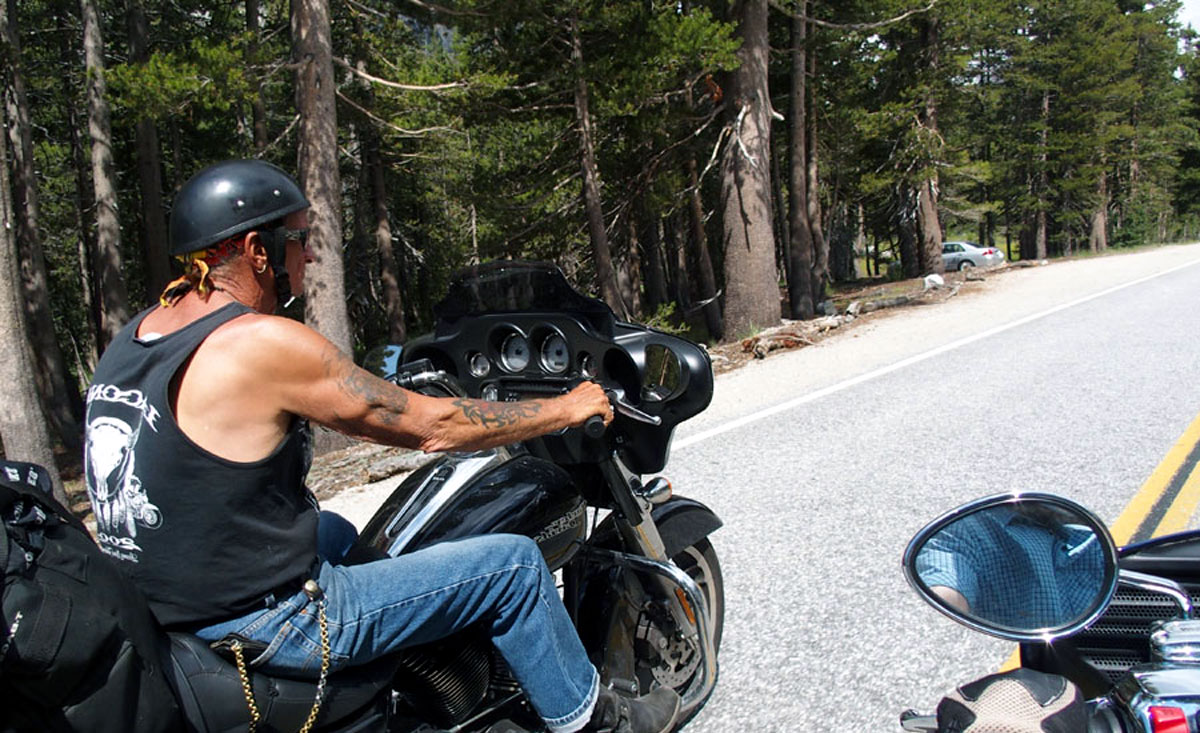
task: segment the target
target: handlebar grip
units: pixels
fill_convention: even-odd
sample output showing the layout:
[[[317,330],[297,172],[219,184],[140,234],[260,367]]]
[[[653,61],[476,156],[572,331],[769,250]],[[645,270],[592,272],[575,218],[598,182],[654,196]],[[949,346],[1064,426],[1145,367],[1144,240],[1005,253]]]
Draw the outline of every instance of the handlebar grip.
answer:
[[[604,423],[604,419],[599,415],[593,415],[586,420],[582,427],[584,434],[590,438],[599,438],[605,433],[606,427]]]

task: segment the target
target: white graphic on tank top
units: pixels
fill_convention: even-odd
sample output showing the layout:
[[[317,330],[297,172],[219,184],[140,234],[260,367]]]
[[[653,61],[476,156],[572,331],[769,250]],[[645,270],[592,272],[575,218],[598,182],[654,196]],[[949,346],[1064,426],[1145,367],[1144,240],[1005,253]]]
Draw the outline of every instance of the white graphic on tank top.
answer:
[[[153,530],[162,524],[162,517],[158,507],[150,502],[136,471],[134,450],[143,426],[156,431],[155,421],[160,415],[139,390],[124,390],[106,385],[93,385],[88,392],[88,419],[85,443],[85,474],[87,487],[97,524],[97,537],[101,550],[118,559],[136,562],[142,548],[135,542],[140,527]],[[110,414],[92,417],[92,407],[95,402],[107,403],[104,411]]]

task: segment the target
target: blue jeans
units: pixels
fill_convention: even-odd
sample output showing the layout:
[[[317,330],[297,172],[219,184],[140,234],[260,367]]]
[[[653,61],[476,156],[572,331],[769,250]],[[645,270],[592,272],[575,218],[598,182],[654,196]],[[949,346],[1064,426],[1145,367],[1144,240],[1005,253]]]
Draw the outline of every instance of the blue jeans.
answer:
[[[598,693],[598,677],[559,598],[554,582],[534,541],[520,535],[490,535],[437,544],[400,557],[351,566],[336,565],[353,542],[353,526],[336,514],[322,511],[317,549],[321,560],[317,581],[324,592],[331,653],[331,671],[364,663],[405,647],[431,642],[478,623],[486,630],[534,707],[552,731],[573,732],[587,724]],[[267,645],[265,652],[247,662],[265,672],[317,677],[322,657],[317,605],[301,591],[266,608],[201,629],[195,634],[211,642],[233,633]]]

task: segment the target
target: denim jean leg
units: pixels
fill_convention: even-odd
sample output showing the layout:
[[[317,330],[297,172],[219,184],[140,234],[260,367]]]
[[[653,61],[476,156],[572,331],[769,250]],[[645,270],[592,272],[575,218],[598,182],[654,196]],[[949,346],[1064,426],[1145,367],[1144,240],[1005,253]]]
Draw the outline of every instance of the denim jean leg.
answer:
[[[335,667],[362,664],[405,647],[431,642],[472,626],[486,630],[535,708],[553,731],[576,731],[587,722],[598,692],[598,677],[559,598],[553,580],[534,541],[514,535],[491,535],[437,544],[400,557],[351,566],[322,564],[318,578],[327,600],[328,626]],[[313,606],[301,595],[280,604],[282,613],[252,614],[239,633],[271,646],[260,662],[264,671],[314,675],[319,662],[320,637]],[[234,624],[223,624],[206,632],[229,632]]]
[[[318,524],[317,553],[321,560],[335,565],[341,562],[358,537],[358,533],[354,525],[343,516],[331,511],[323,510],[319,513]]]
[[[535,543],[524,536],[490,535],[440,543],[400,557],[361,565],[323,568],[321,583],[330,599],[330,614],[346,614],[338,620],[343,634],[352,639],[351,664],[363,663],[399,648],[429,642],[475,625],[484,627],[538,713],[555,729],[573,730],[575,721],[589,714],[598,690],[598,676],[557,593],[554,582]]]

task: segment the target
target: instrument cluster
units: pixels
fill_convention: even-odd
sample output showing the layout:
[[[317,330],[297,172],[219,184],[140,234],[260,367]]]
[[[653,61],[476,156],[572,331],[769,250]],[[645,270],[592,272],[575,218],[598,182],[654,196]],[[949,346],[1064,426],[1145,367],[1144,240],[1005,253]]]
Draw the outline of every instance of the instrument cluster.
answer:
[[[489,377],[524,376],[556,378],[561,377],[574,377],[593,378],[597,376],[596,356],[584,349],[575,350],[559,328],[547,323],[536,323],[524,330],[511,322],[496,326],[489,332],[485,350],[470,350],[464,356],[468,373],[476,379],[485,379]]]

